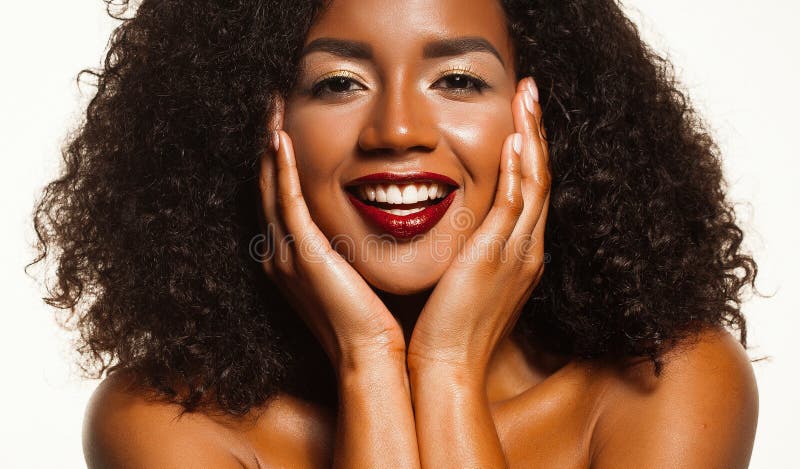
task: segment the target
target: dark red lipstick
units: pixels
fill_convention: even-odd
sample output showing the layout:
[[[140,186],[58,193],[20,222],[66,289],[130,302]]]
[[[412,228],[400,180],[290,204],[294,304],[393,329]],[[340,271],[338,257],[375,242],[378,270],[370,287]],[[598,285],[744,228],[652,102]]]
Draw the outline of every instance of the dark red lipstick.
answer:
[[[346,186],[351,186],[369,183],[398,183],[421,182],[435,182],[458,188],[460,186],[452,179],[444,175],[436,173],[428,172],[391,173],[384,172],[382,173],[375,173],[360,177],[347,183]]]
[[[389,173],[385,172],[371,174],[355,179],[345,185],[350,188],[364,184],[392,183],[400,185],[413,182],[417,183],[434,182],[448,188],[448,193],[444,198],[433,200],[432,204],[417,212],[404,215],[395,215],[383,209],[365,202],[348,190],[348,198],[361,215],[369,222],[396,238],[410,238],[428,231],[440,221],[454,199],[458,185],[453,179],[437,173],[425,172],[401,173]]]

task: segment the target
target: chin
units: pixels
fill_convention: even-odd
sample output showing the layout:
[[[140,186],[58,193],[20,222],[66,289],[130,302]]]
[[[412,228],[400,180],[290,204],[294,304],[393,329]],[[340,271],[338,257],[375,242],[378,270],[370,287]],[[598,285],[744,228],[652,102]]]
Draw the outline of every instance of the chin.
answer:
[[[417,294],[429,290],[434,287],[444,273],[427,269],[420,269],[419,263],[408,263],[400,267],[389,264],[376,264],[357,266],[357,270],[372,287],[391,294],[404,296]]]

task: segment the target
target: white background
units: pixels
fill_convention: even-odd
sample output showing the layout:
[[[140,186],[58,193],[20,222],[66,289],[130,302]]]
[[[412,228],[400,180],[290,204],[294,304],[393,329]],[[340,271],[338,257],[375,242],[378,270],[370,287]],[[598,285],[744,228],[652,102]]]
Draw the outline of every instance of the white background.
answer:
[[[722,0],[625,0],[630,16],[642,26],[645,39],[672,59],[693,101],[710,123],[722,147],[731,200],[739,203],[740,220],[747,233],[746,241],[760,267],[758,286],[773,298],[750,300],[744,307],[749,320],[751,357],[770,356],[770,360],[754,363],[760,390],[760,417],[751,468],[796,468],[796,444],[800,441],[797,364],[798,301],[800,256],[794,242],[798,226],[796,205],[800,198],[797,180],[800,156],[797,146],[800,74],[800,3],[792,0],[766,0],[758,2],[734,2]],[[0,174],[0,261],[0,281],[4,298],[3,324],[0,330],[0,406],[0,467],[22,468],[82,467],[81,424],[86,403],[97,382],[81,382],[73,363],[69,336],[56,327],[52,311],[41,302],[42,289],[22,271],[33,255],[30,216],[35,198],[44,184],[58,173],[59,150],[68,129],[73,127],[89,97],[78,93],[74,78],[81,68],[99,65],[109,34],[116,23],[105,16],[104,5],[99,0],[81,1],[46,0],[5,2],[0,8],[0,152],[5,169]]]

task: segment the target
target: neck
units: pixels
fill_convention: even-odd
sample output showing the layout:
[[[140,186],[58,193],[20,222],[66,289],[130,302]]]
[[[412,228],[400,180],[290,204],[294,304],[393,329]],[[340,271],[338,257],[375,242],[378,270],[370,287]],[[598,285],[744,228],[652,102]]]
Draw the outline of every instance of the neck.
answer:
[[[519,394],[543,380],[567,362],[563,357],[557,357],[544,353],[534,358],[532,362],[528,361],[522,349],[511,337],[507,337],[497,348],[492,357],[487,376],[487,392],[491,402],[500,401]],[[414,327],[433,289],[410,295],[400,295],[388,293],[373,287],[373,289],[402,327],[407,347]]]
[[[498,402],[519,394],[547,377],[541,371],[527,361],[522,349],[508,336],[497,348],[492,356],[487,375],[487,396],[491,402]],[[410,295],[398,295],[374,289],[376,293],[402,327],[407,347],[411,338],[411,334],[419,316],[433,290],[432,289]]]

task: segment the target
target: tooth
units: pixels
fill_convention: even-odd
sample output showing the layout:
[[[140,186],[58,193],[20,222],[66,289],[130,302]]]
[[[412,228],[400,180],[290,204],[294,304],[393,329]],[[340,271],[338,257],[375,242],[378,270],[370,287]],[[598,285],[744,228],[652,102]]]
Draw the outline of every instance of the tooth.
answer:
[[[391,204],[402,204],[402,195],[398,186],[394,184],[390,184],[387,189],[387,202]]]
[[[417,190],[414,184],[409,184],[404,187],[402,191],[402,202],[405,204],[411,204],[417,202]]]
[[[437,198],[441,198],[444,197],[445,193],[446,190],[444,186],[440,186],[438,191]]]
[[[383,185],[377,185],[376,188],[376,201],[379,202],[383,202],[383,203],[387,202],[387,194],[385,189]]]
[[[372,185],[367,185],[365,189],[369,200],[371,201],[375,201],[376,195],[375,187]]]
[[[417,187],[417,201],[423,201],[428,199],[428,189],[426,185],[424,184],[419,184]]]
[[[364,186],[362,185],[363,186],[358,186],[356,189],[358,197],[363,200],[367,200],[367,196],[366,191]]]
[[[437,198],[438,185],[435,183],[431,183],[428,189],[428,198],[432,200]]]

